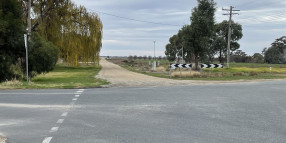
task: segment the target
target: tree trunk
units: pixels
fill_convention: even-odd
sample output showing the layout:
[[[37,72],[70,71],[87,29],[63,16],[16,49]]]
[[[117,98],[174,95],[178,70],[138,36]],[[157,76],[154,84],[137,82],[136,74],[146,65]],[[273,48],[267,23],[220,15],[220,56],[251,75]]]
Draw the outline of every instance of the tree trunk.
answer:
[[[222,51],[220,49],[219,58],[219,62],[222,63]]]
[[[198,57],[199,56],[195,55],[195,69],[198,70]]]

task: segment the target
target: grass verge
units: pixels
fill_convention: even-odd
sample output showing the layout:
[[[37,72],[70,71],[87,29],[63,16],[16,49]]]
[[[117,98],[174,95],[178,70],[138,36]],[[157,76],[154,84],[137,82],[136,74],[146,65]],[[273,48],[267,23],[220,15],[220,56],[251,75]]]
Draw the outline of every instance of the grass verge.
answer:
[[[286,79],[286,64],[267,64],[245,63],[231,63],[231,69],[205,69],[201,72],[197,72],[193,70],[191,72],[187,69],[183,69],[182,75],[179,70],[180,69],[172,70],[172,74],[171,78],[179,80],[217,80],[222,81],[241,80],[245,80],[268,79]],[[124,59],[119,59],[115,60],[109,60],[112,62],[119,65],[124,68],[131,71],[144,74],[151,76],[163,78],[170,78],[169,71],[169,63],[165,61],[161,61],[160,63],[159,71],[152,71],[150,64],[146,60],[142,60],[128,61]],[[270,72],[270,67],[272,67]]]
[[[85,88],[100,87],[103,85],[109,84],[107,81],[95,78],[95,77],[98,73],[100,71],[101,67],[88,66],[76,67],[69,67],[60,65],[56,65],[55,69],[49,73],[45,74],[38,75],[32,79],[30,83],[27,85],[25,81],[20,81],[14,80],[1,83],[0,84],[0,89],[37,89],[56,88]]]

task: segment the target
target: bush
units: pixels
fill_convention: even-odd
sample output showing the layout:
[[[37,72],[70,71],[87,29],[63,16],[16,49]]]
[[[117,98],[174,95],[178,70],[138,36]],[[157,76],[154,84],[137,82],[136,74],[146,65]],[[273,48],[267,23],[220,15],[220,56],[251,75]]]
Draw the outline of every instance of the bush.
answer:
[[[29,50],[28,48],[29,56],[29,68],[29,74],[31,78],[37,74],[46,73],[53,70],[57,62],[58,58],[59,49],[50,42],[45,41],[38,33],[33,33],[31,37],[31,39],[29,43]],[[23,63],[22,66],[23,66],[23,70],[26,70],[25,63]]]

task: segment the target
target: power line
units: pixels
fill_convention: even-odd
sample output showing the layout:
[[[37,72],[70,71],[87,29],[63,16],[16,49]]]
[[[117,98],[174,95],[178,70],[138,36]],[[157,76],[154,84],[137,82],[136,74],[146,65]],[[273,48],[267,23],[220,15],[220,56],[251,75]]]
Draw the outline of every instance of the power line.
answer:
[[[178,25],[170,24],[155,22],[142,20],[130,18],[116,15],[104,12],[92,10],[90,9],[88,10],[99,13],[106,15],[112,16],[115,17],[122,19],[126,19],[127,20],[139,22],[146,23],[154,24],[158,25],[162,25],[175,26],[184,26],[182,25]]]

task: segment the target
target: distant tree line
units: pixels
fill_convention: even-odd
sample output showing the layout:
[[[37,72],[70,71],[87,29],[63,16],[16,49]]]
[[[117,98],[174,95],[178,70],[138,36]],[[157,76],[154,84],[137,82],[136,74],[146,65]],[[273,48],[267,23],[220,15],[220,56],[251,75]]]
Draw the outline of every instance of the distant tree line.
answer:
[[[140,59],[148,60],[152,60],[155,58],[151,56],[141,56],[133,55],[129,55],[128,58],[130,60],[134,60],[138,59],[142,60]],[[157,58],[156,56],[156,60],[167,60],[167,57],[158,56]]]

